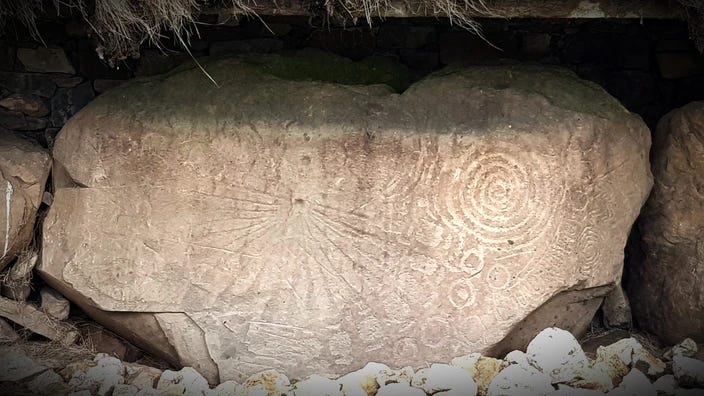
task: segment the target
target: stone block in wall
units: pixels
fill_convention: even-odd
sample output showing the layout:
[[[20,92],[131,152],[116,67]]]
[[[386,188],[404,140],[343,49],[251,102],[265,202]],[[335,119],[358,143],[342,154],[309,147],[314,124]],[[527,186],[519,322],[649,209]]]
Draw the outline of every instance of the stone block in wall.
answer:
[[[30,73],[0,72],[0,86],[11,92],[22,94],[29,94],[44,97],[51,97],[55,92],[57,87],[52,77],[48,75],[35,73]]]
[[[8,45],[5,43],[0,42],[0,71],[11,71],[14,69],[15,61],[15,47]]]
[[[73,88],[59,88],[51,101],[51,125],[55,127],[62,127],[66,122],[70,118],[96,97],[90,82],[86,82]]]
[[[563,53],[564,61],[575,64],[594,64],[603,67],[618,69],[628,69],[651,70],[651,44],[646,38],[630,36],[619,33],[580,33],[567,37]]]
[[[704,55],[694,52],[660,52],[656,56],[658,67],[661,77],[668,79],[677,79],[704,74]]]
[[[0,270],[17,257],[20,252],[27,248],[34,235],[34,227],[37,211],[40,205],[51,166],[51,159],[48,152],[35,143],[19,138],[13,133],[0,131]]]
[[[81,38],[88,37],[91,32],[91,27],[81,19],[72,19],[65,22],[63,27],[64,32],[68,38]]]
[[[440,56],[440,62],[445,65],[458,62],[467,62],[473,64],[490,64],[495,63],[501,59],[516,57],[520,51],[520,40],[514,40],[511,36],[496,34],[495,36],[484,39],[468,32],[460,31],[441,34],[438,41]]]
[[[260,38],[256,39],[239,40],[215,42],[211,43],[209,51],[210,55],[213,56],[226,55],[224,54],[234,55],[246,53],[268,53],[280,51],[283,49],[283,41],[273,38]]]
[[[692,40],[684,38],[677,39],[667,38],[658,40],[655,48],[656,52],[693,52],[697,50]]]
[[[335,29],[331,30],[325,29],[318,29],[313,31],[304,43],[305,46],[329,51],[354,59],[359,59],[371,55],[375,52],[377,28],[359,27],[347,29]]]
[[[52,150],[54,138],[56,134],[60,128],[47,127],[43,129],[33,130],[25,130],[21,131],[19,130],[11,131],[4,128],[0,127],[0,133],[15,133],[19,135],[32,140],[38,143],[41,147],[48,148],[50,152]]]
[[[241,16],[235,15],[231,10],[219,8],[204,8],[198,17],[198,21],[202,23],[227,27],[235,27],[240,26],[242,20]]]
[[[193,53],[202,53],[206,52],[210,44],[209,41],[203,39],[199,40],[195,39],[191,39],[188,43],[188,45],[190,49]]]
[[[383,25],[379,28],[376,42],[378,47],[387,49],[404,48],[414,49],[423,47],[437,40],[435,27],[431,26],[418,26],[388,25]]]
[[[4,98],[0,100],[0,107],[17,112],[19,112],[32,117],[43,117],[49,114],[49,110],[42,99],[31,95],[20,95],[16,94]]]
[[[27,116],[21,112],[8,110],[0,108],[0,127],[11,130],[26,131],[35,131],[43,129],[47,127],[48,123],[47,119]]]
[[[175,53],[167,54],[157,50],[147,49],[141,52],[137,67],[135,71],[135,76],[148,76],[166,73],[191,58],[186,53]]]
[[[44,118],[39,118],[27,116],[24,116],[25,122],[25,126],[17,129],[17,130],[22,131],[39,131],[45,129],[49,124],[48,119]]]
[[[412,69],[417,70],[431,71],[437,69],[439,65],[439,56],[438,52],[421,50],[410,49],[408,50],[401,50],[400,53],[401,59],[405,65]]]
[[[584,78],[597,82],[612,95],[617,98],[631,111],[640,112],[644,106],[656,100],[657,93],[655,80],[651,73],[638,70],[627,70],[605,71],[601,68],[587,67],[579,68],[579,74]]]
[[[41,46],[34,49],[30,48],[17,48],[17,58],[27,71],[46,73],[56,73],[75,74],[75,70],[62,48],[48,48]]]
[[[550,47],[552,38],[550,34],[546,33],[525,33],[522,38],[522,42],[521,51],[525,54],[531,56],[542,56],[548,54],[550,51]]]
[[[270,366],[298,378],[317,372],[342,374],[375,359],[399,367],[447,360],[470,351],[484,352],[503,343],[509,332],[518,340],[530,339],[521,324],[530,317],[530,329],[553,325],[579,331],[587,326],[605,294],[620,277],[626,237],[651,186],[648,159],[650,134],[643,122],[597,86],[560,69],[539,67],[487,67],[457,68],[422,79],[400,95],[376,81],[354,86],[310,80],[305,76],[330,74],[330,63],[263,55],[213,61],[206,66],[221,87],[215,89],[195,66],[168,75],[129,83],[91,103],[63,127],[53,151],[56,167],[73,180],[56,184],[55,200],[44,222],[41,276],[78,304],[91,305],[104,320],[126,314],[152,318],[154,336],[123,321],[115,332],[145,344],[167,343],[181,360],[200,365],[208,378],[243,379]]]
[[[74,87],[83,82],[83,78],[79,76],[72,76],[70,77],[62,77],[54,78],[54,80],[56,84],[59,88],[69,88]]]
[[[0,109],[0,127],[5,128],[11,130],[17,130],[22,129],[26,127],[26,122],[24,116],[21,112],[8,110],[4,109]]]
[[[122,84],[127,80],[120,80],[102,79],[98,79],[93,82],[93,88],[96,94],[100,94],[105,92]]]
[[[674,88],[671,93],[673,98],[674,98],[672,103],[685,104],[695,101],[701,101],[702,97],[702,92],[704,92],[704,75],[697,75],[674,80],[662,80],[667,82],[671,82]],[[664,109],[669,111],[669,108]]]
[[[293,29],[292,24],[284,23],[270,23],[268,22],[264,27],[263,25],[260,31],[260,35],[265,36],[269,36],[273,35],[279,37],[284,36],[290,33]]]

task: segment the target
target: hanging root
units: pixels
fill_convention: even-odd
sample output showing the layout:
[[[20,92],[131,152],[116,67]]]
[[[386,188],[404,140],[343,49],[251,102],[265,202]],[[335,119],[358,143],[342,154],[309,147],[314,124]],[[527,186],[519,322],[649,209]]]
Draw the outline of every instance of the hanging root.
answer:
[[[325,5],[329,18],[337,17],[343,19],[350,18],[354,21],[357,15],[364,15],[368,24],[372,26],[373,16],[392,15],[397,13],[393,11],[398,3],[405,7],[415,7],[408,10],[411,14],[435,16],[448,18],[450,24],[466,29],[484,39],[480,24],[474,16],[493,17],[497,16],[487,5],[484,0],[419,0],[411,2],[407,1],[400,3],[389,0],[325,0]]]
[[[177,43],[187,43],[195,29],[195,19],[202,5],[214,5],[232,8],[233,15],[253,15],[248,3],[254,4],[254,0],[218,0],[218,2],[198,0],[56,0],[52,2],[45,0],[0,0],[0,29],[9,21],[16,21],[25,26],[36,39],[41,41],[41,36],[36,24],[39,14],[44,11],[47,5],[52,5],[57,12],[78,11],[90,26],[92,34],[97,38],[98,46],[96,50],[100,56],[114,66],[115,61],[123,60],[129,57],[139,57],[139,47],[147,43],[159,48],[166,32],[175,34]]]
[[[32,36],[38,40],[41,41],[40,35],[36,25],[37,13],[41,13],[43,10],[43,0],[26,0],[22,1],[6,0],[0,0],[0,31],[4,30],[8,21],[15,20],[26,26]]]
[[[113,65],[115,61],[138,56],[140,46],[146,43],[159,47],[164,36],[168,31],[176,36],[176,43],[188,43],[192,34],[197,33],[195,19],[201,7],[212,6],[231,9],[234,16],[255,16],[256,0],[0,0],[0,29],[10,20],[17,21],[28,28],[37,39],[42,40],[36,25],[38,16],[52,5],[58,11],[70,9],[77,10],[89,24],[92,32],[98,40],[98,54]],[[375,15],[393,15],[394,3],[406,7],[417,7],[410,12],[449,18],[450,23],[466,29],[482,37],[481,27],[474,16],[495,16],[485,0],[419,0],[395,2],[391,0],[301,0],[309,4],[309,9],[324,11],[326,19],[355,19],[362,14],[370,25]],[[684,7],[692,38],[700,51],[704,52],[704,0],[678,0]]]
[[[79,12],[88,23],[98,42],[97,53],[112,65],[117,61],[132,57],[138,57],[140,46],[146,43],[159,47],[165,33],[170,32],[175,35],[177,43],[188,43],[192,34],[196,32],[195,17],[202,6],[214,6],[230,8],[235,16],[257,16],[252,8],[257,4],[255,0],[59,0],[53,0],[53,7],[58,11],[71,9]],[[480,25],[470,15],[492,15],[483,0],[421,0],[413,3],[419,10],[427,14],[448,17],[451,23],[467,29],[481,36]],[[391,0],[319,0],[329,18],[335,17],[345,19],[363,15],[371,26],[373,15],[383,15],[393,8]],[[36,39],[42,40],[36,25],[38,14],[44,11],[45,5],[52,3],[47,0],[0,0],[0,27],[9,20],[14,20],[26,26]]]

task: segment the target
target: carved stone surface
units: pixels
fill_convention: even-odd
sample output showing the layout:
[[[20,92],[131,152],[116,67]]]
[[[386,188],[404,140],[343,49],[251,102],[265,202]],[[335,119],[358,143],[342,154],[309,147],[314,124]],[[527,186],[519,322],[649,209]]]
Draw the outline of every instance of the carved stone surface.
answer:
[[[51,159],[48,152],[36,143],[17,137],[14,133],[0,130],[0,271],[12,262],[23,249],[27,249],[33,237],[37,210],[40,206],[45,186],[51,167]]]
[[[667,343],[674,344],[685,338],[691,338],[704,343],[704,121],[704,102],[694,102],[666,115],[659,123],[653,144],[652,165],[655,182],[652,193],[644,209],[640,226],[645,254],[644,262],[630,265],[629,289],[634,318],[639,325],[659,336]]]
[[[125,84],[104,94],[69,121],[56,140],[54,154],[60,174],[54,203],[45,223],[42,274],[62,282],[69,295],[107,311],[154,312],[167,337],[179,353],[203,363],[211,359],[223,382],[274,367],[297,379],[315,372],[340,373],[357,369],[372,359],[397,366],[416,366],[494,347],[526,317],[566,289],[585,290],[585,299],[601,298],[620,277],[626,236],[651,186],[647,155],[650,142],[647,127],[602,90],[562,70],[526,67],[454,69],[430,76],[399,95],[380,85],[350,86],[285,78],[283,70],[248,60],[229,59],[204,65],[221,87],[215,89],[197,69],[185,69],[167,76]],[[557,309],[550,324],[561,325],[566,315]],[[183,314],[168,317],[158,312]]]

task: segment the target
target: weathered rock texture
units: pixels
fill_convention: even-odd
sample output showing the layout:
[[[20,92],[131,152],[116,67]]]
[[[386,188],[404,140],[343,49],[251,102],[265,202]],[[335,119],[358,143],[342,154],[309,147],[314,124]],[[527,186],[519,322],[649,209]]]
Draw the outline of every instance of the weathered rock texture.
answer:
[[[23,301],[27,300],[31,293],[32,289],[32,274],[38,260],[38,253],[34,251],[28,250],[21,254],[9,270],[4,274],[0,280],[0,294],[8,298],[18,301]]]
[[[658,126],[653,145],[652,166],[655,182],[652,193],[643,211],[643,217],[640,226],[645,252],[644,262],[630,266],[629,290],[632,300],[633,313],[638,324],[669,342],[674,343],[688,337],[704,343],[704,102],[695,102],[670,113],[662,119]]]
[[[33,236],[34,227],[37,210],[40,204],[51,167],[51,159],[48,153],[37,144],[17,137],[9,132],[3,132],[0,128],[0,270],[17,257],[18,253],[27,248]]]
[[[598,87],[561,70],[524,67],[445,70],[418,83],[399,96],[382,85],[350,86],[285,78],[313,66],[285,69],[286,61],[269,57],[266,63],[234,59],[208,63],[206,67],[222,87],[216,90],[197,69],[182,69],[167,76],[125,84],[98,98],[69,122],[56,139],[54,157],[64,177],[59,177],[54,203],[45,223],[42,275],[76,302],[125,315],[153,315],[159,325],[148,332],[121,329],[136,342],[172,346],[179,358],[199,363],[199,371],[226,381],[274,367],[295,378],[316,372],[343,373],[373,360],[413,367],[496,346],[530,314],[564,290],[585,291],[579,324],[554,307],[549,320],[582,327],[620,276],[626,236],[652,184],[648,165],[649,133],[644,124]]]

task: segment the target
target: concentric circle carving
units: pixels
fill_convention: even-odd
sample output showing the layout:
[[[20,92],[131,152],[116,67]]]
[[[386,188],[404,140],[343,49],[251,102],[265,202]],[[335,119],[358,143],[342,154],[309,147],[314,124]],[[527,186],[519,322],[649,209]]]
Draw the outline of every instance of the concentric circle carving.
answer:
[[[496,290],[503,290],[508,289],[511,285],[512,275],[510,270],[506,266],[500,265],[493,265],[487,272],[486,281],[489,287]]]
[[[436,317],[430,317],[425,320],[421,328],[421,333],[420,337],[422,345],[428,348],[441,348],[452,342],[454,334],[453,328],[449,322],[443,319]]]
[[[419,352],[419,348],[417,342],[414,338],[408,337],[404,337],[395,342],[393,349],[395,357],[403,359],[409,359],[416,356]]]
[[[604,246],[600,236],[591,226],[587,225],[581,231],[577,240],[577,251],[583,273],[588,273],[603,260],[601,250]]]
[[[460,309],[473,305],[476,299],[476,290],[470,279],[466,278],[461,278],[451,283],[449,289],[449,302],[456,308]]]
[[[519,147],[492,147],[492,151],[478,151],[456,169],[447,169],[444,175],[443,187],[448,189],[441,203],[447,222],[456,227],[459,225],[474,235],[483,246],[521,248],[531,244],[545,233],[555,219],[564,195],[563,180],[559,167],[555,158],[522,151]]]

